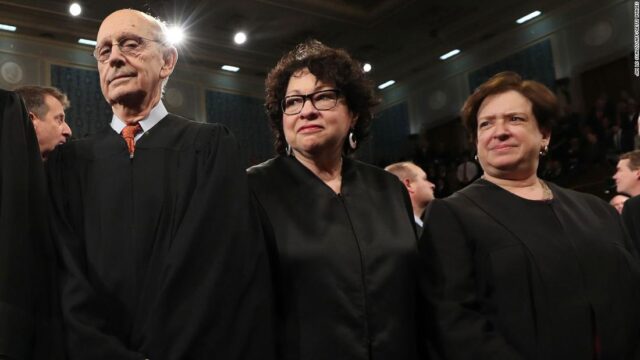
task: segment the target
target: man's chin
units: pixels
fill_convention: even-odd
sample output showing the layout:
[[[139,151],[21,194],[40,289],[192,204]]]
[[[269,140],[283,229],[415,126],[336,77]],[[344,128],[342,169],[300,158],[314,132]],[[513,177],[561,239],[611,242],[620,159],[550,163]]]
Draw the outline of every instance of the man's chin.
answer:
[[[147,93],[141,90],[137,90],[139,91],[123,92],[118,94],[114,94],[111,98],[109,102],[111,106],[117,105],[121,105],[125,107],[136,107],[140,105],[144,100]]]

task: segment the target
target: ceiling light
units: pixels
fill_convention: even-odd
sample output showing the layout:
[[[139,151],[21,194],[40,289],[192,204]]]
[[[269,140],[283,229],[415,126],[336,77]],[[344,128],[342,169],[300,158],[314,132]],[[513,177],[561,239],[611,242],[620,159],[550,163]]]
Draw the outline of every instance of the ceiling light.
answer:
[[[184,39],[185,36],[184,31],[181,27],[177,25],[172,25],[174,26],[170,26],[167,28],[167,32],[165,35],[168,42],[173,45],[177,45],[181,43]]]
[[[379,85],[378,88],[379,89],[381,90],[393,85],[396,82],[393,80],[389,80]]]
[[[81,14],[82,10],[82,8],[80,4],[76,2],[73,2],[69,7],[69,13],[73,16],[78,16]]]
[[[363,66],[363,71],[366,72],[370,72],[372,69],[372,65],[368,63],[365,63]]]
[[[235,43],[240,45],[245,43],[247,40],[247,35],[243,32],[237,32],[234,36],[234,41]]]
[[[518,24],[522,24],[532,19],[541,15],[541,12],[536,10],[536,11],[530,13],[516,20],[516,21]]]
[[[97,44],[97,42],[96,41],[82,38],[79,38],[78,41],[79,44],[87,45],[92,46],[96,46]]]
[[[237,72],[241,69],[239,67],[228,65],[224,65],[220,68],[223,70],[233,72]]]
[[[15,26],[3,24],[0,24],[0,30],[10,31],[12,32],[14,32],[18,29]]]
[[[461,52],[459,49],[455,49],[441,56],[440,57],[441,60],[445,60],[454,56],[460,53]]]

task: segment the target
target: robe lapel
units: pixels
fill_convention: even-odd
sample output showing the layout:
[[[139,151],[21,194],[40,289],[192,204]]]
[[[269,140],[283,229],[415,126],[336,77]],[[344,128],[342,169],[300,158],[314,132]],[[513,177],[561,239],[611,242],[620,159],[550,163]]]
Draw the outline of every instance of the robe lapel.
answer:
[[[481,179],[457,193],[466,198],[483,211],[497,223],[501,225],[515,237],[520,240],[530,253],[534,254],[537,252],[532,250],[536,248],[537,241],[528,230],[531,226],[531,220],[524,214],[513,213],[513,209],[501,205],[506,202],[498,200],[504,196],[508,196],[502,188]]]

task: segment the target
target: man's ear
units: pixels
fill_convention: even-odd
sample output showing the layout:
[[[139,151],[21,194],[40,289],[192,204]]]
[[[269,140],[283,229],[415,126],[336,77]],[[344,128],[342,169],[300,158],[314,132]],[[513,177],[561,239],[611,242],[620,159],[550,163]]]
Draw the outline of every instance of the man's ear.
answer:
[[[32,112],[29,112],[28,115],[35,129],[36,128],[38,127],[39,119],[37,115]]]
[[[163,53],[163,65],[161,69],[160,76],[163,80],[164,79],[171,75],[175,68],[176,62],[177,64],[178,54],[176,49],[172,47],[164,50]]]
[[[402,181],[406,188],[409,193],[414,193],[415,191],[412,186],[411,181],[409,179],[405,179]]]

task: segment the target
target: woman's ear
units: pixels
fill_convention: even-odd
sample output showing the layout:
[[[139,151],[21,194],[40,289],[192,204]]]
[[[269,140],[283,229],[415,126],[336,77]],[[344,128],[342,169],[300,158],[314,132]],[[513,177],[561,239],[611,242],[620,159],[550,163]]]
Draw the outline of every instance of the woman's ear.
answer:
[[[551,130],[543,129],[541,129],[542,138],[545,145],[549,145],[550,144],[551,134]]]
[[[351,114],[351,121],[350,128],[352,129],[356,126],[359,116],[359,115],[352,113]]]

